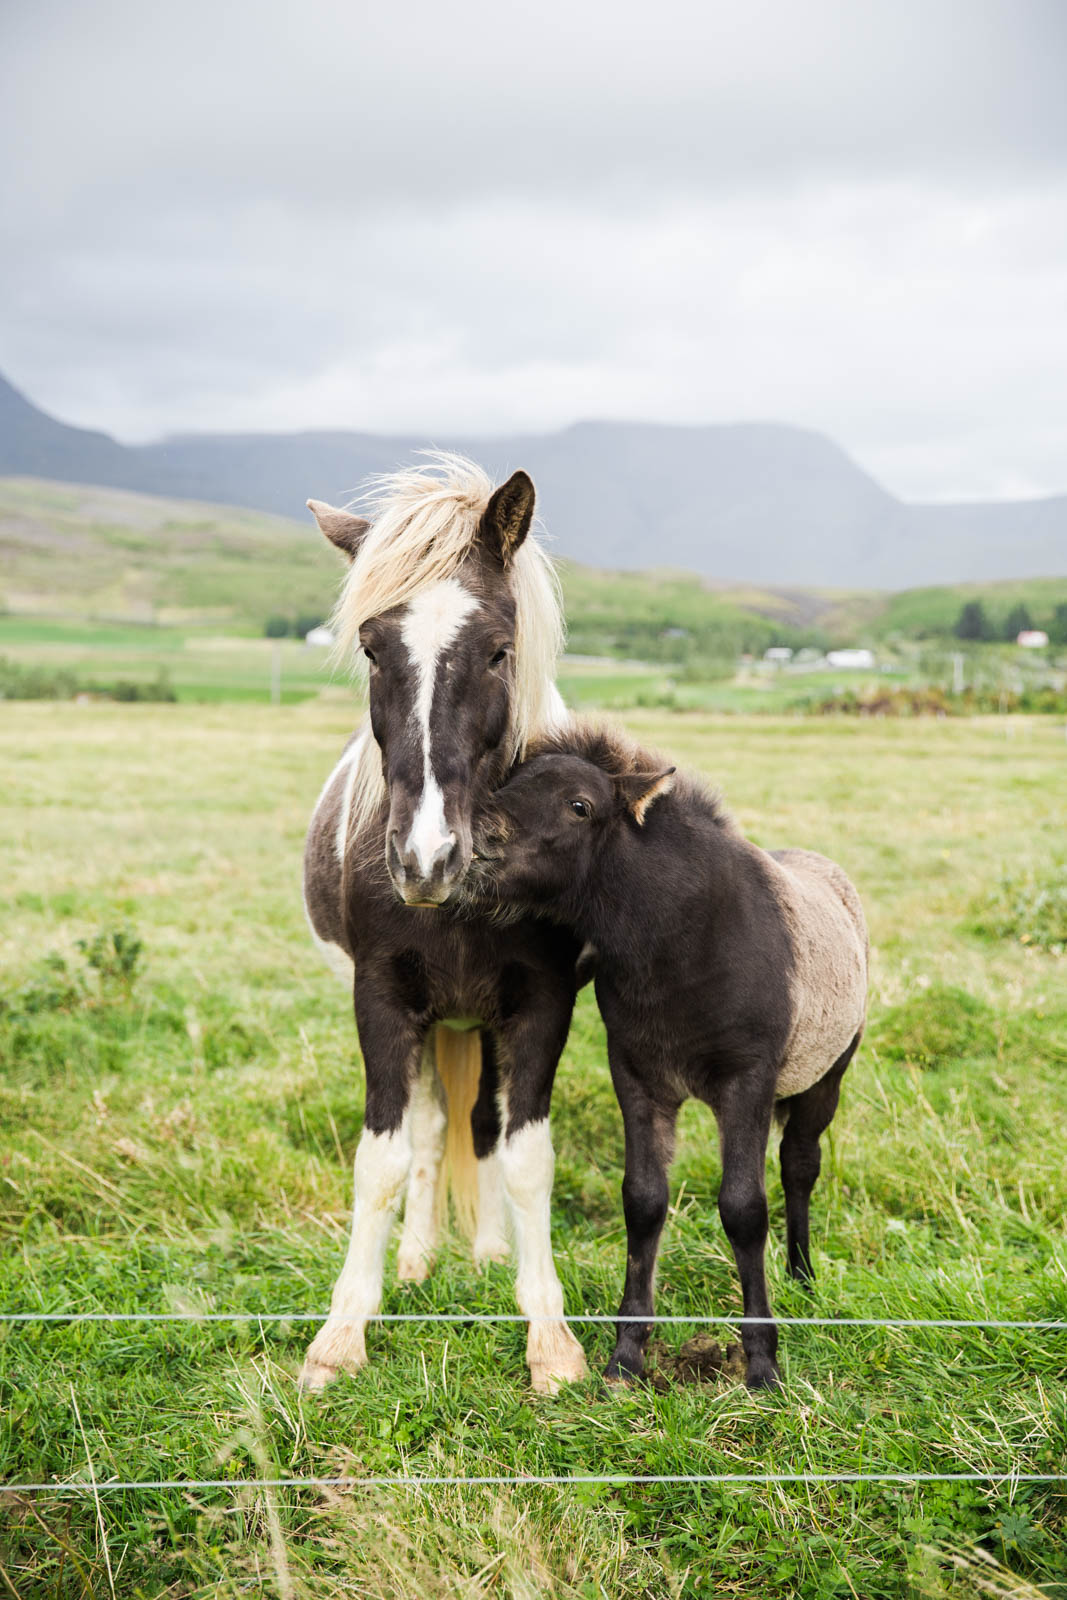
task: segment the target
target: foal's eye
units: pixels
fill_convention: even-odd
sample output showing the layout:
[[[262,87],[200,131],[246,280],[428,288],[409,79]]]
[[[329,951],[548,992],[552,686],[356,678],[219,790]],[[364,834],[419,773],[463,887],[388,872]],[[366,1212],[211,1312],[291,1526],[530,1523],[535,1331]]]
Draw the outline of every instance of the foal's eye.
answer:
[[[508,652],[506,648],[501,648],[490,658],[489,666],[497,666],[501,664],[506,660]]]
[[[588,818],[591,814],[591,809],[589,805],[585,800],[578,799],[570,802],[571,808],[579,817]]]
[[[377,658],[371,649],[365,646],[363,652],[370,665],[377,665]]]

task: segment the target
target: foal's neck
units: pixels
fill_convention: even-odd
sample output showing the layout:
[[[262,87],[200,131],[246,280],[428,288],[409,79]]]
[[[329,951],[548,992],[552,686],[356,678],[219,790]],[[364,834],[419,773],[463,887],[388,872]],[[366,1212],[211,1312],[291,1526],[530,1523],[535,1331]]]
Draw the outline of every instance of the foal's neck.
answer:
[[[656,800],[643,827],[625,822],[608,837],[587,879],[571,893],[571,906],[576,932],[596,945],[598,950],[625,965],[644,961],[654,948],[677,942],[698,906],[703,927],[715,920],[717,903],[726,896],[715,893],[717,884],[725,885],[730,833],[723,828],[714,804],[698,796],[670,794]]]

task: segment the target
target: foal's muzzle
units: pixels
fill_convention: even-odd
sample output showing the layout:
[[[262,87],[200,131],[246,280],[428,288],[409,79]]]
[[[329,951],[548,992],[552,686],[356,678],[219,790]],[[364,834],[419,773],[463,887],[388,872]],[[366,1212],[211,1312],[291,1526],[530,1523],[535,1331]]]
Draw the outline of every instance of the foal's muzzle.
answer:
[[[398,829],[389,834],[387,850],[387,865],[394,885],[408,906],[440,906],[446,902],[466,872],[470,858],[469,848],[454,834],[448,835],[428,858],[401,843]]]

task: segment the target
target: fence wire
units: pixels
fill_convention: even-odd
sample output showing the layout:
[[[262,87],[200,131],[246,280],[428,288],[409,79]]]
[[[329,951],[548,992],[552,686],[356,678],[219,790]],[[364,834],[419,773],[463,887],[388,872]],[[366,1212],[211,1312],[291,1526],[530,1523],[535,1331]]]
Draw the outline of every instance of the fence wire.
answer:
[[[664,1485],[730,1486],[909,1485],[942,1483],[1029,1484],[1067,1484],[1067,1473],[1027,1473],[1012,1470],[997,1472],[814,1472],[674,1474],[444,1475],[305,1476],[237,1479],[61,1480],[46,1482],[0,1483],[0,1494],[81,1494],[218,1490],[361,1489],[497,1488]],[[565,1318],[573,1324],[638,1324],[745,1327],[772,1323],[792,1327],[988,1330],[1067,1332],[1067,1320],[785,1316],[676,1315],[626,1316],[602,1313],[578,1313]],[[211,1324],[279,1324],[324,1321],[327,1311],[266,1312],[190,1310],[158,1312],[0,1312],[0,1324],[158,1323]],[[556,1317],[527,1317],[519,1313],[416,1312],[375,1314],[366,1322],[379,1324],[514,1324],[561,1320]]]
[[[319,1488],[352,1489],[391,1488],[419,1489],[453,1487],[548,1487],[660,1485],[700,1485],[771,1486],[785,1484],[802,1486],[949,1483],[1030,1484],[1067,1483],[1067,1473],[971,1472],[893,1472],[828,1472],[669,1474],[586,1474],[497,1476],[417,1475],[316,1477],[312,1476],[242,1479],[71,1480],[51,1482],[0,1484],[0,1493],[92,1493],[145,1491],[248,1490]]]
[[[818,1316],[669,1315],[629,1315],[581,1313],[558,1316],[528,1316],[518,1313],[415,1312],[411,1313],[379,1313],[365,1319],[368,1324],[512,1324],[562,1320],[574,1324],[642,1324],[744,1327],[771,1324],[799,1327],[880,1327],[906,1329],[933,1328],[967,1330],[1067,1331],[1067,1320],[1016,1320]],[[213,1312],[192,1310],[160,1312],[0,1312],[0,1323],[18,1323],[289,1323],[326,1321],[329,1311],[270,1312]]]

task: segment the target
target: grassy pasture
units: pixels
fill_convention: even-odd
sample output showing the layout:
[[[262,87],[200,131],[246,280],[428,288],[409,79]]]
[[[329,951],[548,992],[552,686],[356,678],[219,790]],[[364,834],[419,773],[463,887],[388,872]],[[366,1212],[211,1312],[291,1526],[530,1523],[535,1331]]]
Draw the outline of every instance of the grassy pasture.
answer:
[[[342,699],[281,707],[10,704],[1,707],[0,1310],[303,1310],[324,1307],[343,1251],[362,1092],[347,998],[311,950],[299,904],[299,857],[305,820],[352,719]],[[828,1141],[812,1222],[819,1287],[809,1300],[784,1278],[781,1187],[770,1164],[772,1298],[780,1314],[1067,1318],[1067,1016],[1062,939],[1067,744],[1052,719],[836,723],[631,713],[633,731],[718,778],[744,827],[763,845],[802,844],[835,855],[856,879],[868,907],[874,951],[871,1026]],[[783,1330],[784,1392],[753,1397],[732,1381],[608,1394],[595,1379],[550,1401],[529,1395],[518,1326],[386,1327],[372,1334],[372,1366],[320,1399],[301,1399],[293,1381],[312,1325],[0,1325],[0,1474],[6,1482],[86,1476],[226,1478],[305,1473],[506,1475],[623,1472],[1062,1471],[1067,1460],[1067,1335],[837,1328]],[[977,1485],[561,1488],[119,1493],[70,1501],[50,1494],[0,1504],[0,1592],[27,1597],[109,1595],[146,1596],[606,1596],[972,1596],[995,1560],[1011,1595],[1067,1596],[1067,1489]],[[556,1249],[571,1312],[614,1310],[622,1275],[621,1128],[589,994],[581,1002],[554,1100]],[[719,1159],[710,1115],[692,1104],[684,1114],[661,1265],[659,1310],[679,1315],[738,1311],[737,1277],[713,1209]],[[385,1310],[513,1310],[509,1270],[477,1276],[453,1243],[426,1285],[400,1288],[387,1276]],[[580,1328],[594,1370],[607,1359],[609,1329]],[[129,926],[144,943],[142,955],[110,937]],[[697,1330],[664,1328],[669,1347]]]

